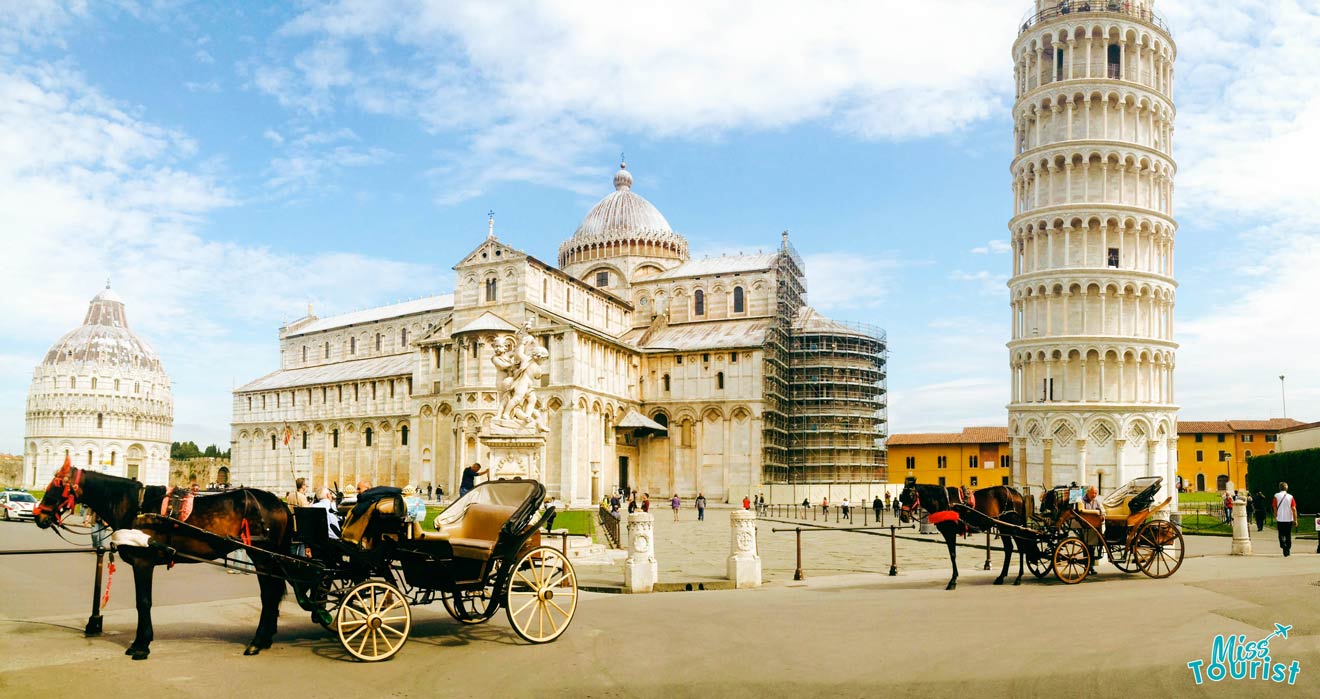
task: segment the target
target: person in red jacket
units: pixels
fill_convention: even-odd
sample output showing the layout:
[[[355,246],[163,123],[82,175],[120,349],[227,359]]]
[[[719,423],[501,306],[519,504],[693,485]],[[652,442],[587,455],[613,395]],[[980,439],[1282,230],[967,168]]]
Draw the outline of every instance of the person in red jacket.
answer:
[[[743,499],[742,503],[744,510],[750,510],[751,502],[749,497],[745,495],[744,499]]]

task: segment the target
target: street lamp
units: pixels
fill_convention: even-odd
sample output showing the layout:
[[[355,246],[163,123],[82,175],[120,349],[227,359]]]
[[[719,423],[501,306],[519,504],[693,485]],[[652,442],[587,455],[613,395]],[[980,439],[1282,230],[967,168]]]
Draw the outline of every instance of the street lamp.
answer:
[[[1281,383],[1282,412],[1282,417],[1286,418],[1287,411],[1286,410],[1286,398],[1285,375],[1279,375],[1279,379]]]

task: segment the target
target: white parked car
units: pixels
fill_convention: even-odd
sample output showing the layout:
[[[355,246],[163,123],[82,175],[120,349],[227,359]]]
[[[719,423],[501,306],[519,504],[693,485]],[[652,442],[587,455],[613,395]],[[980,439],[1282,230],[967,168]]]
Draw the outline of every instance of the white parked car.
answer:
[[[34,519],[33,508],[39,503],[30,493],[17,491],[7,491],[0,494],[0,509],[3,513],[3,520],[12,521],[16,519]]]

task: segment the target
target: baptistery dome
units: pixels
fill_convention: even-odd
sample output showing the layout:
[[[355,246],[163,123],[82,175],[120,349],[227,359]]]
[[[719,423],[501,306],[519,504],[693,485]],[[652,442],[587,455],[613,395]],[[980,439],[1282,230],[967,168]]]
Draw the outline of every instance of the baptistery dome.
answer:
[[[613,180],[615,191],[606,196],[589,211],[572,237],[561,245],[559,251],[559,266],[577,277],[595,261],[610,258],[652,258],[658,261],[669,261],[665,268],[688,259],[688,244],[684,237],[674,232],[669,223],[656,207],[632,189],[633,176],[627,169],[626,163],[622,163]]]
[[[167,481],[173,412],[170,380],[154,350],[129,328],[123,300],[108,287],[92,299],[82,324],[64,335],[50,349],[35,369],[27,403],[23,481],[27,486],[44,486],[67,457],[75,466],[163,485]]]

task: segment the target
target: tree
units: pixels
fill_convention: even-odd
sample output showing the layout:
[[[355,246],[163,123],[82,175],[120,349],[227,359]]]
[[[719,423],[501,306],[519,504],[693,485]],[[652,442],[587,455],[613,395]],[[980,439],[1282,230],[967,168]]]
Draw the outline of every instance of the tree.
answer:
[[[171,458],[178,460],[185,460],[197,458],[201,456],[201,451],[193,441],[186,442],[173,442],[171,446]]]
[[[216,445],[212,444],[207,447],[203,455],[209,458],[213,458],[217,457],[219,453]]]

